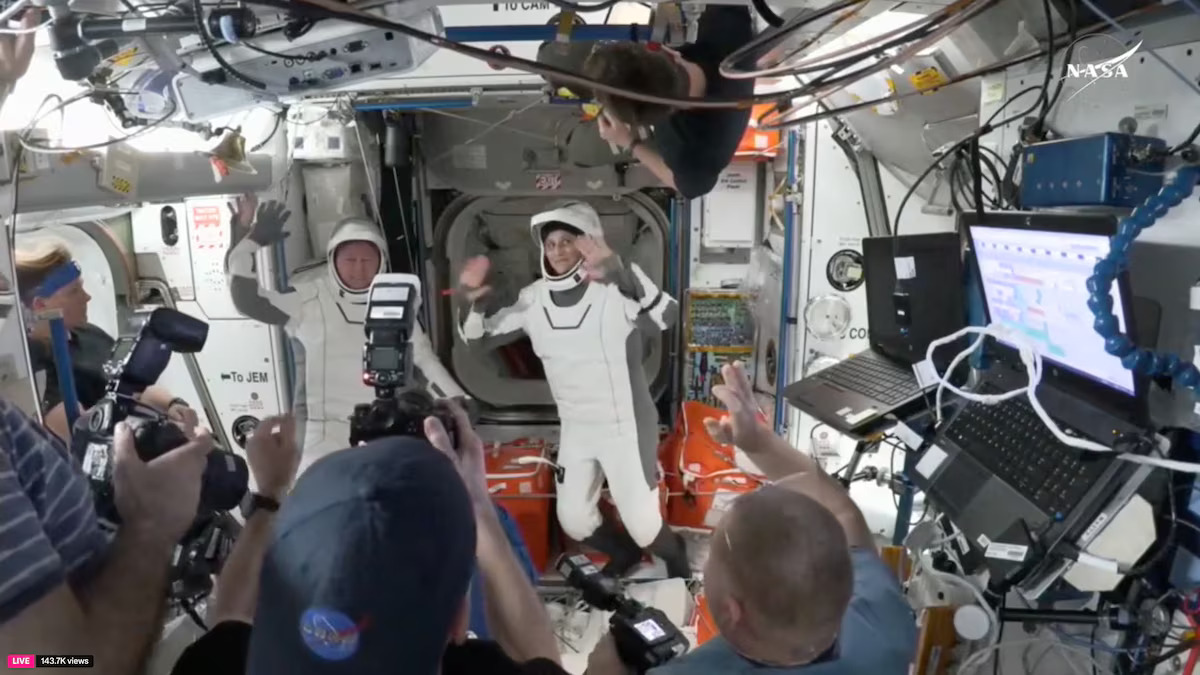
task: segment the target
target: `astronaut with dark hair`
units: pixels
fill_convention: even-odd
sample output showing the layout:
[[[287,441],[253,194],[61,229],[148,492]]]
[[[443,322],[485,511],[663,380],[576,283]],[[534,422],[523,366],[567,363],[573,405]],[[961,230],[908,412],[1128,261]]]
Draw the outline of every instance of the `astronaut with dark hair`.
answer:
[[[664,560],[670,577],[691,576],[683,539],[663,522],[657,486],[658,417],[642,364],[642,330],[665,331],[678,317],[677,301],[661,291],[637,265],[623,261],[606,245],[598,213],[587,203],[575,201],[559,204],[531,218],[531,233],[541,252],[541,278],[522,289],[515,304],[486,317],[474,303],[491,289],[485,284],[490,263],[486,257],[469,259],[460,275],[460,291],[471,306],[459,330],[464,341],[523,332],[542,362],[562,426],[557,464],[563,469],[557,491],[557,515],[566,535],[610,556],[605,572],[621,577],[641,561],[644,549]],[[625,529],[603,518],[598,506],[604,479]]]

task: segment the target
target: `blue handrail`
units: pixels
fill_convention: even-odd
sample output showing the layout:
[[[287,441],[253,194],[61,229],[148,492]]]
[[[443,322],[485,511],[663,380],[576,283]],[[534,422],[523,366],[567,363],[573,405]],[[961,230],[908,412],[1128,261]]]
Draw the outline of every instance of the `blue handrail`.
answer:
[[[775,402],[774,421],[776,433],[782,433],[785,425],[785,408],[782,390],[785,385],[789,370],[789,355],[794,346],[789,343],[790,318],[793,289],[794,249],[796,224],[794,203],[785,198],[784,227],[784,244],[782,278],[782,292],[776,354],[777,358],[775,382]],[[789,131],[786,139],[788,196],[794,188],[796,180],[797,149],[798,141],[795,131]]]

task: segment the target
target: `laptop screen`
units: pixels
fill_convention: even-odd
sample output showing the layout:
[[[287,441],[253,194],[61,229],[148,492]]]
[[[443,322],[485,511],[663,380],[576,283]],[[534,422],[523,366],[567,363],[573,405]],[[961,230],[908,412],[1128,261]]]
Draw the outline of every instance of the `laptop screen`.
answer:
[[[1097,383],[1130,395],[1135,395],[1134,374],[1122,366],[1120,359],[1105,352],[1103,338],[1093,330],[1093,315],[1087,304],[1089,294],[1085,284],[1097,262],[1108,253],[1109,237],[1105,235],[995,227],[971,226],[970,231],[979,268],[989,317],[992,321],[1023,335],[1046,360]],[[1114,309],[1122,332],[1126,332],[1126,298],[1121,297],[1120,284],[1113,284]],[[1003,345],[1016,348],[1010,341],[1000,340]]]

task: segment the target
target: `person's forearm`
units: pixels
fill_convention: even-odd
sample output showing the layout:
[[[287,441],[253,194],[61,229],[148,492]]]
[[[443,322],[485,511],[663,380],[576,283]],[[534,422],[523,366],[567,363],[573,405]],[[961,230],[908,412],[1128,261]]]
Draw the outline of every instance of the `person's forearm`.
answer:
[[[118,532],[104,567],[81,594],[87,625],[87,631],[100,671],[105,675],[128,675],[142,672],[153,642],[161,633],[170,560],[175,542],[167,542],[160,537],[127,527]]]
[[[764,426],[758,433],[758,439],[752,448],[743,448],[751,457],[755,465],[767,479],[774,482],[797,473],[823,472],[818,463],[809,456],[795,448],[783,438]]]
[[[864,517],[843,486],[825,472],[815,460],[792,446],[783,438],[763,426],[754,448],[745,449],[756,466],[772,482],[810,497],[825,506],[835,517],[841,525],[851,546],[874,550],[874,538]]]
[[[210,626],[230,619],[252,624],[258,593],[260,572],[266,552],[269,546],[274,519],[273,512],[260,510],[253,513],[245,523],[218,578],[209,616]]]
[[[556,639],[545,607],[519,564],[493,505],[489,503],[476,506],[478,532],[477,561],[482,580],[488,626],[498,643],[511,658],[520,662],[541,658],[560,663],[560,655]]]
[[[639,144],[635,146],[632,154],[656,177],[668,187],[677,189],[673,171],[658,152],[645,144]]]

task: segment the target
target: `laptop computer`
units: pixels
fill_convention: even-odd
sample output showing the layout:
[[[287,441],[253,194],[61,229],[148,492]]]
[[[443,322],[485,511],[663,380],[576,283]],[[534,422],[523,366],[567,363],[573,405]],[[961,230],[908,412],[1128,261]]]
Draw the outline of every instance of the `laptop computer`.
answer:
[[[869,349],[787,386],[782,393],[790,404],[841,433],[859,436],[880,425],[884,417],[920,399],[923,392],[913,373],[912,365],[924,359],[929,343],[961,329],[965,324],[965,304],[962,277],[962,241],[956,232],[863,238],[862,244],[866,292]],[[951,358],[957,350],[947,346],[942,353]]]
[[[964,400],[918,459],[910,477],[986,556],[989,571],[1002,575],[1025,563],[1040,545],[1045,550],[1067,540],[1084,546],[1132,495],[1131,480],[1149,473],[1107,454],[1076,449],[1057,440],[1023,396],[992,406]],[[1119,434],[1139,432],[1146,420],[1146,381],[1122,367],[1120,359],[1105,352],[1104,339],[1093,332],[1086,283],[1096,262],[1107,254],[1109,239],[1116,230],[1116,219],[1102,215],[978,214],[960,214],[959,225],[967,232],[971,255],[975,255],[989,321],[1010,327],[1028,339],[1043,356],[1043,379],[1036,392],[1039,403],[1065,432],[1110,445]],[[1022,386],[1028,380],[1014,345],[995,339],[987,345],[995,360],[976,388],[979,393],[997,394]],[[1113,287],[1114,310],[1123,330],[1136,335],[1128,275],[1122,274]]]

